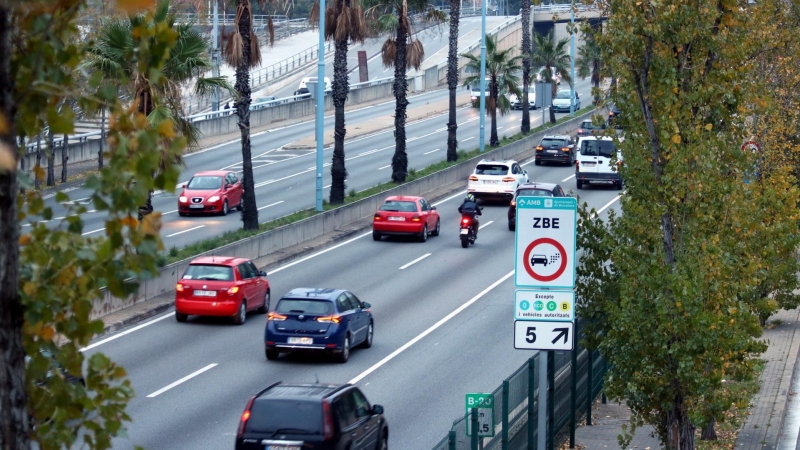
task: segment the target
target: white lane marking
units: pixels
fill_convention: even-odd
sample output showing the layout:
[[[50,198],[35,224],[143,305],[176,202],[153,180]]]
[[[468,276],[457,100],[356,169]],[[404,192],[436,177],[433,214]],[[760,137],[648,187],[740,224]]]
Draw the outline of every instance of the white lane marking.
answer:
[[[565,182],[573,178],[575,178],[575,174],[572,175],[562,180],[562,182]]]
[[[428,253],[424,255],[400,267],[399,270],[403,270],[420,261],[426,258],[432,254]]]
[[[272,275],[285,269],[306,261],[343,246],[362,238],[372,234],[371,230],[370,232],[363,234],[329,248],[303,258],[275,269],[267,273],[268,275]]]
[[[103,228],[99,229],[83,233],[82,232],[82,236],[84,236],[95,233],[101,231],[102,231],[106,228]]]
[[[482,229],[487,226],[495,222],[493,221],[489,221],[484,224],[480,226],[479,225],[479,230]]]
[[[331,187],[333,185],[328,184],[330,185],[324,186],[323,185],[323,189],[327,189]]]
[[[167,238],[182,234],[188,232],[196,230],[200,228],[202,228],[206,225],[202,225],[195,227],[181,231],[171,234],[166,236]]]
[[[455,198],[465,194],[468,191],[464,190],[463,190],[449,197],[438,202],[432,204],[433,206],[437,206]]]
[[[163,388],[156,391],[148,395],[147,394],[147,398],[153,398],[199,375],[217,366],[217,363],[212,363],[203,368],[192,373],[168,385]]]
[[[142,324],[120,333],[99,341],[80,349],[81,352],[84,352],[99,346],[131,333],[165,319],[170,318],[174,316],[174,312],[169,312],[162,316]]]
[[[327,167],[332,165],[332,163],[325,163],[324,162],[323,167]],[[312,167],[311,167],[306,170],[315,170],[316,168],[316,166]]]
[[[515,272],[511,271],[455,310],[443,318],[426,330],[369,368],[348,382],[354,385],[384,365],[447,322],[495,288],[503,282],[510,278]]]
[[[375,107],[373,106],[367,106],[365,107],[348,111],[347,112],[348,114],[351,113],[368,109]]]
[[[176,210],[172,210],[167,212],[162,213],[162,216],[168,214],[174,213],[178,211],[177,208]]]
[[[279,201],[268,205],[257,208],[257,210],[261,210],[267,208],[283,203],[285,202],[283,201]]]
[[[423,153],[423,155],[431,154],[432,153],[440,150],[441,149],[437,149],[427,152]]]
[[[265,182],[256,183],[253,188],[256,188],[269,184],[287,179],[306,173],[311,172],[315,170],[316,169],[312,168],[294,174],[277,179],[265,181]]]
[[[504,128],[504,127],[501,126],[496,128],[498,131]]]
[[[595,212],[598,216],[600,214],[608,208],[614,203],[620,199],[620,196],[618,195],[610,201],[605,205]]]
[[[469,140],[474,139],[474,137],[469,137],[471,138],[467,138],[462,141],[463,142],[465,142]]]
[[[391,163],[390,165],[387,165],[379,168],[376,170],[381,170],[391,167]]]

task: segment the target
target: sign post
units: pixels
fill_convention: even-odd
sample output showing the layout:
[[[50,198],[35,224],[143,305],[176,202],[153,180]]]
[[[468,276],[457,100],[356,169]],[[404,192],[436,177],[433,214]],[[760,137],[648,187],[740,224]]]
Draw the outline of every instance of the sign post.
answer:
[[[480,393],[467,393],[465,401],[466,414],[470,414],[472,409],[476,409],[478,416],[478,437],[495,437],[494,422],[494,399],[492,394]],[[472,428],[471,421],[467,421],[467,436],[472,436]]]

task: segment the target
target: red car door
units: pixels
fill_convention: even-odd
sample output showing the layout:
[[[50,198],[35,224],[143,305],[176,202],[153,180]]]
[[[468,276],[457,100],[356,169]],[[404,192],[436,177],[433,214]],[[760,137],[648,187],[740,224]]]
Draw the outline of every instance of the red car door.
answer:
[[[260,272],[256,266],[251,261],[247,263],[250,267],[254,275],[253,280],[254,286],[254,301],[256,305],[260,307],[264,303],[262,303],[265,298],[268,288],[268,283],[266,279],[259,275]]]
[[[229,205],[232,207],[240,204],[242,198],[243,192],[243,187],[241,182],[234,173],[229,173],[227,177],[228,179],[228,183],[232,186],[228,189],[228,193]]]
[[[259,303],[259,299],[257,297],[257,286],[255,282],[255,274],[248,263],[243,263],[238,266],[238,269],[242,279],[241,289],[243,290],[243,295],[246,300],[246,309],[249,310],[255,307]]]

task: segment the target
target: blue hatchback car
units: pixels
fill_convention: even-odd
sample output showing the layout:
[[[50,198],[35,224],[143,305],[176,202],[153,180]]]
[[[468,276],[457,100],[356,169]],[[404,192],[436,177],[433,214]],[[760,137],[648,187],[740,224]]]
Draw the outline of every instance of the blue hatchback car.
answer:
[[[274,310],[269,313],[265,333],[265,351],[267,360],[276,360],[281,352],[303,351],[308,352],[325,352],[334,354],[339,362],[344,363],[349,359],[351,348],[359,345],[366,349],[372,346],[374,330],[374,324],[369,303],[362,302],[351,292],[339,289],[296,288],[284,295],[277,303]]]

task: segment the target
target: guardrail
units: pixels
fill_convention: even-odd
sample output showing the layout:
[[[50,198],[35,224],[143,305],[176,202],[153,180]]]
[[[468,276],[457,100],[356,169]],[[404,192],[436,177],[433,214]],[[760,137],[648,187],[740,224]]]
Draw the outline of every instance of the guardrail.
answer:
[[[179,13],[175,14],[177,20],[184,23],[193,23],[201,25],[211,25],[213,22],[213,12],[207,12],[202,14],[192,13]],[[253,14],[253,25],[265,25],[270,17],[275,25],[281,22],[286,22],[290,19],[285,15],[273,15]],[[220,25],[233,26],[236,19],[236,14],[217,14]]]

